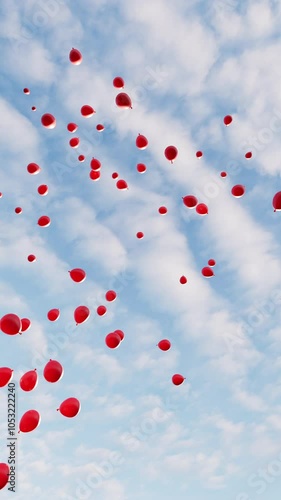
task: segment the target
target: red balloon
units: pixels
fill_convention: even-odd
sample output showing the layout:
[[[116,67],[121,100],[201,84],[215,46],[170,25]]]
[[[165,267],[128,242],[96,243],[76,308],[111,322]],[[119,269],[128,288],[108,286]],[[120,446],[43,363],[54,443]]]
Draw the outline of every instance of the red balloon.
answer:
[[[124,78],[119,77],[115,77],[113,80],[113,86],[116,88],[124,88],[125,84],[124,80],[122,79]]]
[[[245,193],[245,186],[241,185],[236,185],[232,188],[231,192],[234,197],[238,198],[242,197]]]
[[[191,209],[192,208],[196,207],[196,206],[198,203],[198,201],[196,197],[192,195],[188,195],[182,198],[182,199],[185,206]]]
[[[136,236],[138,239],[142,239],[144,237],[144,233],[142,232],[137,232]]]
[[[21,330],[21,319],[16,315],[11,313],[3,316],[0,323],[0,327],[2,331],[3,332],[9,335],[14,335],[18,334]]]
[[[57,361],[53,360],[50,360],[46,365],[43,372],[43,375],[46,381],[50,383],[55,383],[59,381],[62,377],[64,372],[62,365]]]
[[[34,106],[33,105],[31,109],[33,110],[31,111],[36,111],[36,107]]]
[[[165,152],[164,153],[166,158],[173,163],[173,159],[174,161],[178,154],[178,151],[176,147],[174,146],[168,146],[165,150]]]
[[[97,309],[97,314],[100,316],[102,316],[106,314],[107,310],[107,308],[105,306],[101,305],[102,306],[98,306]]]
[[[54,116],[51,114],[47,113],[42,115],[41,120],[42,125],[46,128],[51,129],[55,128],[56,124],[56,120]]]
[[[12,380],[13,374],[13,370],[7,367],[1,367],[0,370],[0,387],[4,387],[5,386]]]
[[[72,133],[76,131],[78,128],[77,124],[76,124],[72,122],[68,123],[67,127],[68,131]]]
[[[77,325],[80,324],[84,323],[89,317],[90,315],[90,310],[85,306],[79,306],[75,309],[74,314],[74,318],[76,322]]]
[[[31,163],[27,165],[27,169],[28,173],[31,173],[29,174],[35,175],[39,173],[41,169],[39,165],[35,163]]]
[[[118,178],[118,174],[119,175],[117,172],[113,172],[115,173],[112,173],[112,178],[114,179]]]
[[[120,93],[116,96],[115,101],[116,105],[119,107],[126,109],[132,109],[132,104],[131,99],[128,94],[124,93]]]
[[[50,319],[48,320],[53,322],[57,321],[60,315],[60,310],[56,308],[49,310],[47,314],[47,318]]]
[[[168,351],[170,349],[171,345],[170,341],[166,339],[161,340],[158,344],[158,347],[163,351]]]
[[[182,276],[181,276],[179,281],[180,281],[181,284],[186,284],[187,283],[187,279],[184,275]]]
[[[77,137],[72,137],[74,138],[70,139],[69,144],[72,148],[78,148],[78,147],[80,143],[80,139]]]
[[[3,195],[1,194],[3,193],[0,193],[0,197],[1,199]]]
[[[89,178],[90,176],[91,180],[96,181],[99,179],[101,175],[100,171],[97,171],[91,170],[89,174]]]
[[[116,332],[111,332],[113,333],[109,333],[105,338],[105,342],[108,347],[112,349],[114,349],[118,347],[121,342],[121,338],[120,337]]]
[[[141,163],[137,164],[137,171],[140,173],[144,173],[146,170],[146,165]]]
[[[116,330],[112,333],[117,333],[115,334],[119,335],[121,342],[123,341],[124,337],[124,332],[121,330],[118,329]]]
[[[202,268],[201,272],[204,277],[209,278],[213,276],[214,276],[214,274],[213,270],[209,267],[205,266],[207,267]]]
[[[233,120],[231,115],[226,115],[224,118],[224,123],[227,127],[228,126],[231,124],[232,120]]]
[[[25,94],[29,95],[30,94],[30,90],[28,88],[24,88],[23,91]]]
[[[27,392],[31,391],[37,386],[38,382],[38,375],[36,369],[25,373],[21,378],[20,381],[20,385],[21,389]]]
[[[196,157],[199,158],[201,158],[203,156],[203,152],[201,151],[197,151],[196,153]]]
[[[215,266],[216,262],[214,259],[209,259],[208,261],[208,265],[212,267],[213,266]]]
[[[41,419],[39,412],[35,410],[29,410],[22,416],[20,422],[19,426],[21,432],[26,432],[24,433],[30,432],[36,429],[40,423]]]
[[[40,195],[43,196],[47,195],[48,191],[48,186],[43,184],[39,186],[37,190]]]
[[[38,220],[38,225],[41,227],[48,227],[51,223],[51,221],[50,217],[46,216],[41,216]]]
[[[21,327],[21,332],[19,333],[22,333],[29,330],[29,329],[31,325],[31,321],[27,318],[22,318],[21,321],[22,326]]]
[[[158,212],[163,215],[167,213],[168,210],[167,209],[165,206],[161,206],[160,208],[159,206]]]
[[[90,163],[90,165],[91,169],[96,171],[100,170],[101,166],[101,162],[97,159],[93,157]]]
[[[20,207],[16,207],[15,209],[15,213],[18,214],[22,213],[22,208]]]
[[[148,142],[147,138],[143,135],[139,134],[137,138],[136,139],[136,146],[140,149],[142,150],[147,148],[148,144]]]
[[[220,174],[221,177],[226,177],[227,175],[228,174],[224,171],[223,170]]]
[[[279,211],[281,210],[281,191],[275,194],[273,198],[272,203],[274,210],[274,212]]]
[[[102,131],[103,131],[105,127],[101,124],[97,124],[96,127],[97,131],[101,132]]]
[[[205,203],[201,203],[196,206],[196,212],[200,215],[204,215],[208,214],[208,209],[207,205],[203,204]]]
[[[72,64],[76,65],[80,65],[81,63],[83,58],[81,53],[78,49],[72,48],[69,54],[69,59]]]
[[[184,376],[183,378],[183,376],[179,374],[175,374],[174,376],[173,374],[172,380],[173,384],[177,386],[182,384],[184,382],[185,378]]]
[[[94,116],[92,115],[96,112],[95,111],[90,105],[83,105],[81,108],[81,115],[84,117],[89,117]]]
[[[27,259],[29,262],[33,262],[36,261],[36,256],[32,254],[28,255]]]
[[[84,155],[80,155],[79,154],[78,159],[80,162],[84,162],[85,160],[85,156]]]
[[[76,268],[70,271],[69,272],[71,278],[74,282],[79,283],[84,282],[86,278],[86,274],[84,270],[79,268]]]
[[[247,159],[251,159],[252,157],[252,152],[248,152],[245,154],[245,158]]]
[[[75,417],[80,411],[81,406],[79,400],[75,398],[69,398],[64,401],[61,404],[58,410],[56,411],[60,411],[61,414],[66,417],[71,418]]]
[[[1,490],[6,486],[9,481],[9,479],[10,469],[8,465],[4,463],[0,463],[0,490]]]
[[[116,292],[112,290],[110,290],[106,292],[105,297],[107,301],[111,302],[115,300],[117,296]]]
[[[121,179],[116,182],[116,187],[121,190],[129,189],[128,188],[128,186],[126,181],[125,180],[121,180]]]

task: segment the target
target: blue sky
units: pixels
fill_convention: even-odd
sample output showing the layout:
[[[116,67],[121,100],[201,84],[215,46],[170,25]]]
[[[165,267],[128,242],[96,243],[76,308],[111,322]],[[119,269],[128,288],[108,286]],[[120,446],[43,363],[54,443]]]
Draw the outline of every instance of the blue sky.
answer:
[[[281,348],[280,305],[281,301],[280,214],[273,212],[272,198],[280,188],[281,97],[280,92],[280,2],[271,1],[188,2],[176,0],[106,2],[49,0],[17,2],[13,0],[0,6],[1,65],[0,128],[1,173],[0,178],[0,276],[1,316],[10,312],[32,319],[32,328],[21,336],[1,335],[0,365],[13,368],[16,383],[25,372],[37,368],[40,380],[35,390],[26,394],[18,388],[18,417],[31,408],[41,413],[41,424],[33,433],[18,435],[16,498],[126,500],[226,500],[280,499],[281,437]],[[7,462],[7,388],[0,390],[0,462]],[[133,110],[116,109],[113,77],[122,76],[133,104]],[[48,384],[43,377],[43,368],[50,358],[62,362],[65,376],[56,384]],[[78,397],[82,408],[77,418],[67,419],[55,410],[67,397]],[[182,197],[190,193],[209,206],[206,218],[183,206]],[[123,329],[126,338],[117,350],[108,350],[103,338],[114,329]],[[76,329],[72,313],[78,305],[88,305],[92,316]],[[79,149],[72,150],[67,143],[72,136],[65,127],[70,120],[78,123]],[[106,304],[104,295],[111,288],[118,294],[103,318],[96,314],[97,305]],[[90,160],[94,155],[103,163],[99,182],[89,180]],[[48,131],[41,126],[41,114],[48,112],[56,115],[57,128]],[[86,270],[87,280],[79,284],[72,282],[67,271],[76,267]],[[209,280],[200,275],[209,258],[216,259],[215,276]],[[67,56],[73,46],[84,54],[81,66],[72,66]],[[168,145],[175,145],[180,153],[172,166],[162,154]],[[116,170],[128,183],[129,191],[118,191],[111,176]],[[149,146],[144,152],[137,149],[134,141],[140,132],[148,138]],[[246,185],[246,196],[235,200],[230,189],[236,184]],[[84,103],[93,106],[97,114],[86,120],[79,112]],[[155,345],[165,337],[173,344],[169,352],[161,352]],[[61,314],[57,323],[48,322],[47,311],[59,307]],[[41,172],[34,177],[25,170],[30,161],[40,164]],[[175,388],[170,379],[175,372],[187,377],[183,385]],[[52,222],[48,229],[37,226],[40,215],[49,215]],[[49,194],[41,198],[36,191],[39,184],[49,184]],[[233,123],[225,128],[222,117],[231,113]],[[136,163],[146,163],[147,172],[137,173]],[[157,211],[164,204],[169,212],[162,217]],[[33,264],[26,260],[31,252],[38,258]],[[106,125],[102,134],[95,131],[98,123]],[[178,282],[183,274],[189,279],[185,286]],[[79,154],[87,156],[84,164],[76,161]],[[252,150],[253,158],[247,161],[243,155]],[[18,216],[13,210],[19,205],[24,211]],[[204,151],[202,159],[196,159],[196,150]],[[11,493],[3,489],[2,498],[10,498]],[[135,238],[138,231],[145,232],[142,240]],[[30,96],[23,93],[24,86],[30,88]],[[226,178],[219,177],[222,170],[229,174]]]

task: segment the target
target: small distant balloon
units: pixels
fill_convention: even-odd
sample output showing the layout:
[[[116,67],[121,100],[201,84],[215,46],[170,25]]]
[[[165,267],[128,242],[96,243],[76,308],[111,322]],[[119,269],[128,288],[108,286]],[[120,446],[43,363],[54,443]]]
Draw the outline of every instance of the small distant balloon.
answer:
[[[163,215],[167,213],[168,210],[167,209],[165,206],[160,206],[158,210],[159,214]]]
[[[208,214],[208,208],[206,204],[202,203],[201,203],[196,206],[196,212],[200,215],[204,216],[204,215]]]
[[[137,164],[137,171],[140,173],[144,173],[146,170],[146,165],[141,163]]]
[[[0,370],[0,387],[4,387],[5,386],[12,380],[13,374],[13,370],[7,367],[1,367]]]
[[[78,157],[78,161],[83,162],[85,161],[85,156],[83,155],[79,155]]]
[[[86,278],[86,274],[84,270],[79,268],[76,268],[70,271],[69,272],[71,278],[74,282],[79,283],[84,282]]]
[[[274,212],[281,211],[281,191],[275,194],[273,198],[272,203],[274,210]]]
[[[159,349],[161,349],[163,351],[167,351],[169,350],[171,346],[171,342],[169,340],[165,339],[161,340],[158,344]]]
[[[36,261],[36,256],[34,254],[29,254],[31,255],[28,255],[27,259],[29,262],[33,262]]]
[[[112,174],[112,178],[115,179],[117,179],[119,175],[117,172],[113,172]]]
[[[36,107],[34,106],[32,106],[31,110],[34,111],[36,111]]]
[[[20,333],[22,333],[29,330],[30,326],[31,326],[31,322],[30,319],[26,318],[22,318],[21,321],[21,329]]]
[[[138,232],[137,231],[136,236],[138,239],[142,239],[144,237],[144,233],[142,232]]]
[[[97,181],[100,177],[101,175],[100,171],[91,170],[89,174],[89,177],[92,179],[90,180]]]
[[[38,220],[38,225],[42,227],[46,227],[50,226],[51,222],[51,221],[50,217],[46,216],[41,216]]]
[[[232,123],[233,119],[231,115],[226,115],[224,118],[224,123],[227,127],[228,126]]]
[[[139,134],[136,139],[136,145],[138,148],[139,149],[143,150],[147,148],[148,144],[148,142],[147,138],[143,135]]]
[[[181,276],[179,280],[181,284],[186,284],[187,283],[187,279],[184,275],[182,276]]]
[[[75,417],[80,411],[81,407],[79,400],[75,398],[69,398],[64,401],[61,404],[57,411],[60,411],[61,414],[66,417],[71,418]]]
[[[215,266],[216,265],[216,261],[213,259],[209,259],[208,261],[208,265],[211,267]]]
[[[28,88],[24,88],[23,90],[24,94],[30,95],[28,94],[30,94],[30,90]]]
[[[226,177],[227,176],[227,172],[223,171],[220,173],[221,178],[222,177]]]
[[[17,214],[21,214],[22,212],[22,208],[20,207],[16,207],[15,210],[16,215]]]
[[[96,126],[96,130],[99,132],[103,131],[105,127],[101,124],[97,124]]]
[[[36,429],[40,423],[41,419],[39,412],[35,410],[28,410],[21,418],[19,426],[20,430],[20,431],[25,433],[30,432]]]
[[[252,157],[252,152],[248,152],[245,154],[245,158],[247,159],[251,159]]]
[[[82,55],[80,51],[78,49],[72,48],[69,54],[69,58],[70,62],[74,65],[80,65],[82,61]]]
[[[213,270],[210,267],[206,266],[207,267],[203,267],[201,271],[202,275],[207,278],[210,278],[215,275],[214,274]]]
[[[77,124],[76,124],[72,122],[68,123],[67,127],[68,131],[72,133],[76,131],[78,128]]]
[[[81,108],[81,115],[86,118],[93,116],[93,115],[95,112],[95,110],[91,107],[93,106],[87,105],[83,105]]]
[[[25,373],[21,378],[20,381],[20,386],[23,391],[28,392],[32,391],[37,385],[38,383],[38,375],[36,369],[35,369]]]
[[[128,94],[124,93],[120,93],[116,96],[115,101],[116,105],[119,107],[126,109],[132,109],[132,104],[131,99]]]
[[[113,80],[113,86],[116,88],[121,89],[119,88],[124,88],[125,84],[125,83],[122,77],[115,77]]]
[[[38,194],[41,194],[39,195],[44,196],[48,194],[48,186],[43,184],[41,185],[37,188]]]
[[[96,171],[100,170],[101,166],[101,162],[97,159],[93,157],[90,163],[90,166],[92,170],[96,170]]]
[[[236,185],[232,188],[231,192],[234,197],[238,198],[242,197],[245,193],[245,186],[241,185]]]
[[[105,306],[101,305],[97,307],[97,314],[100,316],[102,316],[106,314],[107,310],[107,308]]]
[[[198,201],[196,197],[192,195],[186,195],[186,196],[182,198],[183,202],[186,207],[191,209],[194,208],[195,208],[198,203]]]
[[[106,344],[109,348],[114,349],[118,347],[121,342],[121,338],[120,337],[116,332],[111,332],[113,333],[110,333],[106,336],[105,341]]]
[[[69,145],[73,148],[78,148],[78,147],[80,143],[80,139],[77,137],[73,137],[75,138],[71,138],[69,142]]]
[[[178,151],[176,147],[174,146],[167,146],[164,152],[166,158],[173,163],[173,162],[176,158],[178,154]]]
[[[34,175],[35,175],[39,173],[41,169],[39,165],[35,163],[31,163],[27,165],[27,170],[29,174]]]
[[[115,300],[117,296],[116,292],[113,290],[108,290],[105,295],[106,300],[110,302],[116,301]]]
[[[124,190],[128,189],[128,185],[126,181],[124,180],[119,179],[116,183],[116,187],[120,190]]]
[[[45,114],[43,114],[41,118],[41,122],[44,127],[50,129],[52,129],[56,127],[56,121],[55,117],[51,114],[47,113]]]
[[[180,374],[175,374],[174,376],[173,374],[172,380],[173,384],[177,386],[181,385],[184,382],[185,378],[186,377],[184,377]]]
[[[60,310],[56,308],[52,308],[54,309],[49,310],[47,314],[47,318],[50,319],[48,320],[54,322],[58,320],[60,316]]]
[[[203,156],[203,152],[201,151],[197,151],[196,153],[196,157],[199,158],[201,158]]]
[[[90,311],[88,307],[84,306],[79,306],[75,309],[74,314],[74,318],[76,322],[76,325],[84,323],[89,317],[90,315]]]

